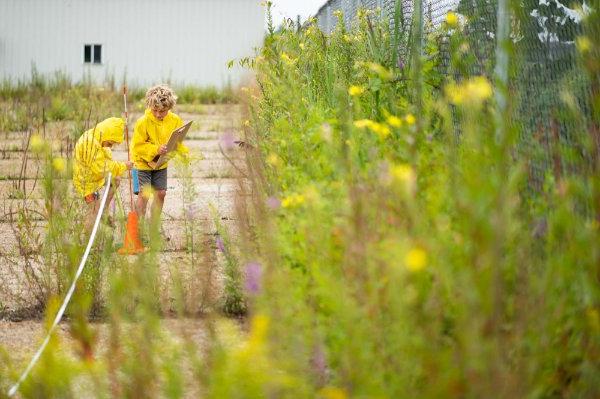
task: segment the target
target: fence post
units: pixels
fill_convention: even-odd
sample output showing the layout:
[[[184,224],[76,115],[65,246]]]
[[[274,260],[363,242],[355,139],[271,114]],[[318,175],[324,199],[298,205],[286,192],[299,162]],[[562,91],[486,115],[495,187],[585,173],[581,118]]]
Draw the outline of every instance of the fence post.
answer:
[[[412,79],[414,87],[413,96],[417,114],[417,128],[419,132],[421,131],[422,103],[422,84],[421,65],[423,46],[423,9],[422,0],[414,0],[413,9],[413,23],[412,46]]]
[[[506,125],[507,100],[508,80],[508,72],[509,58],[508,53],[510,22],[510,17],[509,0],[498,0],[496,39],[496,61],[494,74],[495,74],[496,87],[495,94],[497,106],[497,125],[496,129],[497,139],[501,140],[505,139],[507,126]]]

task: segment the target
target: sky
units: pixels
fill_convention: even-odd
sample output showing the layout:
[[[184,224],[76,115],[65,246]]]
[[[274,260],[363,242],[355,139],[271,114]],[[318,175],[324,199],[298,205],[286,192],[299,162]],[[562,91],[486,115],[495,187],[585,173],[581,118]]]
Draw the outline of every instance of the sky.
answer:
[[[305,21],[311,14],[313,17],[321,6],[326,3],[326,0],[272,0],[273,4],[273,18],[275,26],[279,25],[285,17],[291,17],[295,22],[297,14],[301,16],[302,21]]]

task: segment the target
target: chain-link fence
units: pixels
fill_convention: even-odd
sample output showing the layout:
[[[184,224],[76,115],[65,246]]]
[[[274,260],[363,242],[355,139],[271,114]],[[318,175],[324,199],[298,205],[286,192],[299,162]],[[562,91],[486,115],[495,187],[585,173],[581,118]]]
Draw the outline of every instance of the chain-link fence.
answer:
[[[392,20],[394,15],[397,0],[330,0],[321,7],[316,16],[320,27],[324,32],[329,33],[333,30],[337,22],[337,18],[332,14],[337,10],[341,10],[344,15],[346,23],[350,24],[357,12],[361,8],[374,10],[379,9],[382,11],[382,15]],[[456,9],[460,0],[423,0],[424,17],[427,21],[431,21],[434,26],[438,26],[449,10]],[[403,13],[406,19],[410,20],[413,9],[413,0],[399,0],[402,4]]]
[[[509,83],[514,101],[514,123],[522,132],[518,148],[527,160],[533,188],[542,188],[547,170],[552,169],[555,175],[567,172],[583,164],[588,156],[582,138],[576,134],[585,130],[565,112],[566,97],[570,97],[590,124],[591,118],[591,107],[589,103],[590,83],[578,61],[576,43],[577,37],[582,34],[582,19],[588,7],[584,0],[573,0],[566,5],[556,0],[523,0],[517,11],[512,9],[510,35],[515,47]],[[422,0],[424,33],[439,28],[450,10],[456,13],[464,24],[464,29],[473,60],[468,74],[493,76],[495,60],[497,17],[497,0]],[[411,23],[415,0],[331,0],[321,7],[316,16],[319,27],[328,34],[335,28],[338,20],[334,13],[337,9],[343,12],[346,24],[350,26],[359,9],[381,10],[380,17],[388,19],[393,27],[396,3],[400,1],[404,22]],[[440,66],[446,74],[449,70],[449,55],[441,42],[442,57]]]

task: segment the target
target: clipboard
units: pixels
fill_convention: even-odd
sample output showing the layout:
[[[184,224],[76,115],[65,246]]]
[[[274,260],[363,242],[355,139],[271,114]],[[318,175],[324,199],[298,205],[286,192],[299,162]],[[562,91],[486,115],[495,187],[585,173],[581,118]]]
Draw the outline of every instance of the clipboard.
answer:
[[[155,170],[162,165],[170,160],[172,156],[172,152],[177,149],[178,145],[183,141],[193,122],[194,121],[190,121],[173,131],[166,145],[167,147],[167,151],[166,153],[156,157],[154,161],[148,162],[148,164],[151,168]]]

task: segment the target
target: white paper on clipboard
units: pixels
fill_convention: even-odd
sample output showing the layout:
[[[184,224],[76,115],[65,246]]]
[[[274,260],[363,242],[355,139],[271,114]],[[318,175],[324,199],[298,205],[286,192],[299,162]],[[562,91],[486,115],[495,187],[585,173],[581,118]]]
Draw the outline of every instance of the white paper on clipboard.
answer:
[[[156,169],[164,164],[164,163],[169,161],[173,155],[172,152],[176,150],[179,144],[182,143],[193,121],[190,121],[173,131],[166,145],[167,147],[167,152],[159,157],[156,162],[152,161],[147,164],[152,168]]]

